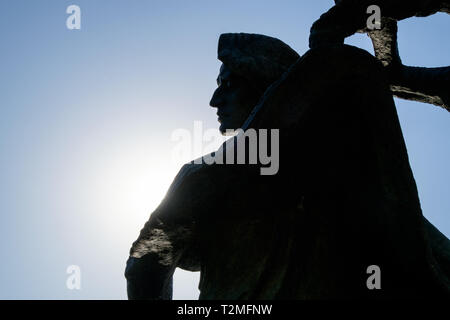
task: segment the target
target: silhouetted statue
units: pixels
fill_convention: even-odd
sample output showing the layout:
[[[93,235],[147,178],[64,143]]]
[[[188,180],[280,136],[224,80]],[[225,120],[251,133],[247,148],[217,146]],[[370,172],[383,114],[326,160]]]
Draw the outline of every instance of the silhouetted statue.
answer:
[[[223,34],[219,40],[218,58],[223,62],[217,82],[219,86],[211,99],[211,106],[217,108],[222,132],[227,129],[280,128],[280,171],[274,176],[259,175],[258,165],[186,164],[178,174],[161,204],[152,214],[131,249],[126,271],[129,299],[170,299],[172,294],[172,276],[176,267],[191,271],[201,271],[200,299],[281,299],[435,297],[445,296],[449,294],[450,250],[449,240],[423,218],[417,193],[386,73],[381,64],[365,51],[349,46],[320,47],[311,50],[301,57],[281,41],[266,36],[250,34]],[[370,289],[367,283],[369,267],[374,265],[381,269],[381,290]]]

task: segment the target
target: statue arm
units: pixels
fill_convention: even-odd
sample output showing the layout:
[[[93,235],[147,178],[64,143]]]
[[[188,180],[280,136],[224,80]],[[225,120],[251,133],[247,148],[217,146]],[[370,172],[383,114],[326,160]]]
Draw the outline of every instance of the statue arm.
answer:
[[[249,205],[250,201],[228,201],[224,204],[224,199],[253,198],[255,192],[261,189],[254,181],[253,175],[259,173],[256,167],[252,169],[242,165],[238,166],[214,165],[188,163],[181,169],[158,208],[154,211],[142,230],[137,240],[133,243],[127,263],[125,274],[129,299],[136,299],[167,300],[172,298],[172,276],[177,267],[190,271],[200,271],[201,243],[202,238],[199,226],[221,214],[225,206],[230,212],[235,212],[234,204],[243,210],[243,205]],[[262,207],[264,201],[260,201]],[[231,188],[229,186],[240,186]]]
[[[195,250],[194,230],[195,224],[193,216],[179,205],[184,202],[183,197],[188,196],[177,192],[178,187],[186,180],[191,172],[198,168],[189,163],[182,168],[172,184],[166,196],[160,205],[152,214],[142,230],[137,240],[133,243],[127,263],[125,273],[127,281],[127,291],[129,299],[172,300],[172,290],[173,274],[177,266],[192,271],[199,271],[199,264],[196,258],[198,254]]]
[[[381,15],[384,19],[388,17],[397,20],[401,20],[415,16],[428,16],[437,12],[443,12],[450,13],[450,1],[446,0],[335,0],[336,5],[324,14],[312,25],[309,42],[311,49],[322,45],[339,44],[343,44],[345,38],[352,35],[357,32],[365,32],[369,31],[366,26],[367,19],[371,15],[367,13],[367,8],[372,5],[376,5],[380,7],[381,11]]]
[[[389,77],[391,92],[399,98],[437,105],[450,112],[450,100],[448,89],[450,82],[450,66],[431,68],[407,66],[403,65],[399,55],[397,41],[397,21],[414,16],[427,16],[440,11],[450,13],[450,0],[415,0],[411,1],[401,0],[394,1],[390,0],[340,0],[327,12],[322,15],[312,26],[310,36],[310,48],[343,44],[345,38],[357,32],[367,32],[372,41],[376,57],[384,65]],[[381,10],[381,30],[369,30],[366,26],[366,20],[370,15],[366,13],[367,7],[374,4],[379,6]]]
[[[396,97],[408,100],[412,100],[436,105],[450,111],[450,97],[448,88],[450,87],[450,66],[432,68],[422,67],[418,67],[403,65],[399,53],[397,41],[397,20],[385,17],[382,21],[383,28],[380,30],[374,30],[367,33],[372,41],[376,57],[384,66],[389,78],[390,86],[392,92]]]

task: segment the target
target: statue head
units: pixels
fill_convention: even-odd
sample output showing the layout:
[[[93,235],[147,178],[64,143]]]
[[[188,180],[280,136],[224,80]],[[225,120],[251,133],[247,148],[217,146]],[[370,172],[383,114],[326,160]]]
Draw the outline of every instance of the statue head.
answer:
[[[229,130],[235,130],[241,127],[267,88],[281,76],[300,56],[293,49],[278,39],[258,34],[234,33],[220,35],[218,49],[218,58],[222,63],[217,81],[218,87],[215,91],[210,102],[211,107],[217,108],[217,113],[220,124],[219,130],[224,134]]]

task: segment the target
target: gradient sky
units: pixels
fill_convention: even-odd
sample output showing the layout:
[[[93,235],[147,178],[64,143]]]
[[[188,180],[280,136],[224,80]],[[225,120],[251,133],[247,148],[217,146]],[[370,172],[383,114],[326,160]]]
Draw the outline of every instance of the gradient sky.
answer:
[[[218,36],[225,32],[255,32],[278,37],[302,54],[307,50],[309,28],[314,21],[334,3],[330,0],[290,1],[218,1],[66,0],[2,0],[0,4],[0,110],[0,241],[2,262],[0,266],[0,299],[126,299],[126,285],[123,273],[130,246],[150,214],[162,198],[181,164],[170,161],[173,148],[171,133],[178,128],[192,129],[194,120],[202,120],[205,128],[218,127],[215,111],[207,105],[216,86],[215,80],[221,63],[216,58]],[[435,106],[396,100],[397,107],[420,197],[424,215],[448,237],[450,233],[450,142],[450,113]],[[399,46],[403,62],[408,65],[441,66],[450,64],[450,45],[447,32],[450,28],[450,17],[443,13],[426,18],[413,18],[399,23]],[[176,271],[174,298],[197,298],[198,273]],[[67,290],[66,285],[66,267],[77,264],[81,269],[81,290]],[[82,14],[81,30],[68,30],[66,8],[72,4],[80,5]],[[374,52],[366,35],[355,35],[346,42]]]

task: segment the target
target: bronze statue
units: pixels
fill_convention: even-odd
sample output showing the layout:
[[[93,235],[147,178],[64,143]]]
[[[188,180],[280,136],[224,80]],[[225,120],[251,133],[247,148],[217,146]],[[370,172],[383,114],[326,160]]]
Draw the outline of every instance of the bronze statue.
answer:
[[[153,213],[132,247],[125,274],[128,282],[129,299],[172,299],[172,274],[177,267],[192,271],[201,271],[200,299],[282,299],[448,297],[450,290],[450,241],[423,217],[392,95],[395,90],[387,67],[363,50],[318,38],[320,43],[301,57],[285,44],[271,37],[251,34],[223,34],[219,40],[218,58],[223,62],[217,82],[219,86],[209,103],[218,110],[221,131],[239,128],[279,128],[281,135],[280,156],[282,160],[279,173],[274,176],[261,176],[255,165],[186,164],[179,172],[162,203]],[[368,271],[374,264],[381,270],[382,287],[374,290],[367,285]]]

